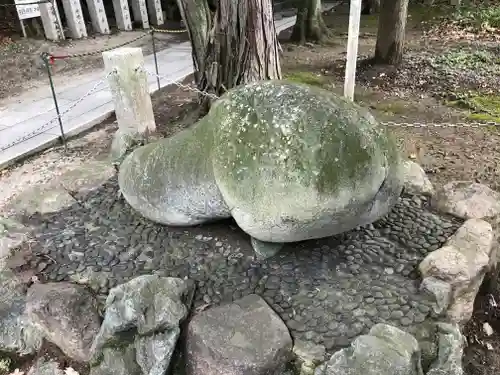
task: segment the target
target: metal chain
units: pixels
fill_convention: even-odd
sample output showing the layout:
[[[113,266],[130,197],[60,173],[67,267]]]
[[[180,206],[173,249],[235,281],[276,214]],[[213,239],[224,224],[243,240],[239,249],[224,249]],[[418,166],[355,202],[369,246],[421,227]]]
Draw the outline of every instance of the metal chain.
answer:
[[[54,118],[50,120],[46,123],[27,134],[5,145],[0,148],[0,153],[18,144],[34,137],[40,134],[45,131],[52,129],[57,126],[47,127],[59,119],[59,116],[55,116]],[[107,79],[110,75],[116,73],[113,71],[108,73],[105,77],[98,82],[86,93],[80,98],[74,102],[64,111],[60,115],[60,117],[64,116],[72,110],[86,98],[94,93]]]
[[[462,122],[452,123],[420,123],[422,122],[409,123],[389,121],[381,121],[380,123],[383,125],[393,127],[423,128],[433,128],[431,127],[440,128],[478,128],[492,126],[500,126],[500,124],[493,121],[483,122],[482,123],[476,122],[466,123]],[[191,86],[188,86],[176,81],[170,81],[165,85],[174,84],[183,89],[194,92],[213,99],[218,99],[219,97],[212,93],[208,93]],[[152,76],[162,79],[166,79],[167,77],[156,74],[147,70],[146,69],[146,73]]]
[[[177,81],[169,81],[166,85],[174,84],[175,85],[185,90],[194,92],[206,97],[208,97],[214,100],[218,99],[219,97],[215,94],[202,91],[197,88],[191,86],[185,85]],[[159,75],[155,73],[145,70],[146,73],[154,77],[161,79],[167,79],[167,77]]]
[[[133,39],[128,41],[121,44],[110,47],[107,47],[103,49],[89,52],[75,54],[63,55],[50,55],[51,59],[63,59],[76,58],[85,57],[89,56],[102,54],[104,52],[110,51],[119,48],[123,47],[127,45],[135,42],[149,35],[150,33],[151,32],[146,32]]]
[[[384,125],[394,127],[422,128],[476,128],[496,126],[500,126],[500,123],[498,123],[491,121],[481,123],[477,122],[466,123],[462,122],[452,123],[422,123],[418,122],[412,123],[406,123],[402,122],[402,123],[391,121],[383,122],[382,120],[381,124]]]
[[[151,28],[152,32],[163,33],[183,33],[187,32],[187,29],[173,30],[175,29],[158,29],[153,27]]]
[[[160,33],[184,33],[188,31],[184,29],[182,30],[160,29],[153,28],[150,30],[146,31],[142,34],[133,39],[117,45],[111,47],[107,47],[99,50],[82,53],[73,54],[65,55],[49,55],[53,60],[60,59],[78,58],[85,57],[95,55],[99,55],[105,52],[120,48],[133,43],[155,32]]]

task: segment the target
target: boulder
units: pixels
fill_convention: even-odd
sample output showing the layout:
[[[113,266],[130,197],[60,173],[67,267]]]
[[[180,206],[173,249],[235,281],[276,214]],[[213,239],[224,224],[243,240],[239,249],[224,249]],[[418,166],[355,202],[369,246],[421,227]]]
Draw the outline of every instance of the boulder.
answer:
[[[99,350],[108,344],[113,344],[117,339],[121,341],[121,333],[129,333],[131,329],[136,330],[139,336],[145,336],[152,335],[158,332],[178,332],[179,324],[187,317],[188,309],[185,303],[191,300],[193,291],[192,283],[178,278],[162,277],[155,275],[145,275],[133,279],[126,283],[111,289],[106,301],[105,314],[100,330],[94,342],[93,347],[94,354],[99,354]]]
[[[433,307],[435,313],[439,315],[446,311],[451,303],[453,289],[449,282],[444,281],[432,276],[424,277],[420,286],[420,290],[421,292],[429,295],[433,298],[435,303]]]
[[[133,344],[122,344],[104,348],[99,355],[98,359],[91,365],[90,375],[144,375],[141,370],[135,359],[135,349]]]
[[[500,214],[500,193],[496,192],[485,185],[468,181],[456,181],[447,184],[437,191],[431,202],[432,206],[444,213],[450,214],[465,219],[485,219],[495,217]]]
[[[180,334],[180,328],[176,327],[168,331],[148,336],[140,336],[136,337],[135,345],[136,353],[136,361],[145,375],[164,375],[168,369],[175,349],[177,340]]]
[[[100,318],[97,306],[97,302],[90,292],[84,287],[68,283],[49,283],[47,284],[34,284],[28,291],[26,305],[26,313],[33,325],[37,327],[47,340],[58,346],[66,355],[80,362],[88,362],[91,357],[91,346],[100,328]]]
[[[399,196],[402,188],[399,153],[396,144],[368,111],[332,92],[307,85],[277,81],[263,81],[239,87],[229,91],[215,103],[206,119],[215,125],[213,168],[217,185],[236,222],[245,232],[261,241],[272,242],[292,242],[331,236],[373,222],[388,212]]]
[[[402,170],[404,185],[404,191],[409,194],[418,195],[433,195],[434,191],[433,186],[422,167],[416,163],[409,160],[405,160],[402,164]]]
[[[189,324],[186,336],[186,349],[187,375],[280,375],[284,372],[286,364],[291,358],[292,340],[284,323],[262,298],[253,294],[232,303],[206,310],[193,317]]]
[[[105,317],[98,335],[94,342],[91,375],[140,375],[164,375],[167,371],[180,334],[180,325],[187,316],[194,292],[193,283],[188,280],[150,275],[144,275],[136,278],[111,290],[106,302]]]
[[[244,231],[259,241],[281,243],[331,236],[373,222],[388,212],[399,197],[402,187],[400,159],[396,144],[390,136],[365,109],[332,92],[301,84],[281,81],[263,81],[231,89],[213,105],[208,115],[192,127],[170,138],[140,147],[127,156],[120,167],[119,182],[123,195],[133,208],[149,219],[168,225],[192,225],[232,216]]]
[[[153,221],[172,226],[187,226],[230,217],[230,211],[223,199],[216,184],[213,174],[211,156],[213,141],[213,131],[211,123],[202,120],[191,128],[183,131],[170,138],[163,139],[138,148],[126,157],[120,167],[119,176],[119,186],[124,197],[131,206],[145,217]]]
[[[23,355],[36,353],[40,348],[42,344],[43,336],[30,322],[24,313],[26,304],[25,287],[10,269],[4,269],[0,271],[0,352],[17,353]]]
[[[349,348],[343,349],[333,354],[329,361],[316,369],[315,375],[379,375],[383,374],[398,375],[423,375],[421,364],[419,345],[416,339],[411,335],[397,328],[383,324],[378,324],[373,326],[367,335],[358,336],[351,344]]]
[[[465,339],[461,333],[459,328],[456,324],[437,323],[439,341],[438,348],[438,357],[432,365],[426,375],[462,375],[464,372],[462,366],[463,349],[465,343]]]
[[[433,290],[438,301],[443,306],[446,300],[448,304],[446,315],[452,322],[463,323],[467,322],[472,315],[474,301],[484,277],[492,265],[494,256],[494,234],[491,226],[488,222],[478,219],[470,219],[465,222],[454,235],[450,237],[443,247],[433,252],[429,253],[419,265],[419,270],[422,275],[423,280],[421,288],[428,290]],[[443,284],[449,284],[448,288]]]

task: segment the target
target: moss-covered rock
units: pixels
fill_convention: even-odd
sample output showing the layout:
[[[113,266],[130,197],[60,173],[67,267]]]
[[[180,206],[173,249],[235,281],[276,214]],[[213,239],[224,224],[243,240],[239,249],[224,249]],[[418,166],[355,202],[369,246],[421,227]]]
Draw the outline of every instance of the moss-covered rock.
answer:
[[[192,225],[215,219],[233,216],[242,229],[256,239],[266,242],[290,242],[330,236],[374,221],[387,212],[400,194],[402,183],[399,154],[395,143],[366,110],[331,92],[307,85],[281,81],[263,81],[230,90],[214,104],[208,115],[193,127],[175,136],[137,149],[125,159],[120,169],[119,182],[125,198],[134,208],[152,220],[169,225]]]
[[[214,105],[205,120],[215,124],[213,167],[217,185],[234,218],[242,229],[259,240],[270,242],[290,242],[333,235],[374,221],[387,212],[401,192],[400,160],[395,143],[366,110],[329,91],[305,85],[275,81],[264,81],[231,90]]]
[[[214,180],[211,158],[211,153],[213,146],[213,126],[205,120],[201,121],[191,128],[183,131],[175,136],[142,146],[127,156],[120,167],[119,178],[119,184],[124,197],[130,205],[148,219],[164,224],[175,226],[195,225],[212,220],[230,218],[230,212],[223,200]]]

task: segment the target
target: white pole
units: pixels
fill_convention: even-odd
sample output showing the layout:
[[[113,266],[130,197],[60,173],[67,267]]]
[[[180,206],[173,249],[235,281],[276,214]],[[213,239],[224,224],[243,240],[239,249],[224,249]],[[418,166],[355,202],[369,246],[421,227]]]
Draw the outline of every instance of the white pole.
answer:
[[[25,27],[24,22],[21,18],[20,20],[20,24],[22,32],[24,38],[27,38],[26,30]]]
[[[347,53],[346,60],[344,91],[344,96],[351,100],[354,100],[354,94],[356,71],[357,56],[361,11],[361,6],[362,0],[350,0],[350,11],[348,31]]]

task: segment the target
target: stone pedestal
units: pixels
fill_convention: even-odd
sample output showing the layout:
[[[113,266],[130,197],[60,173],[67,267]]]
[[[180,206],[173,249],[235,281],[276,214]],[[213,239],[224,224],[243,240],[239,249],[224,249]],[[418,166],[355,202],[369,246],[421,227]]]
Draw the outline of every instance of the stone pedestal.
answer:
[[[116,116],[119,128],[112,145],[112,157],[115,161],[121,159],[131,146],[138,142],[142,142],[148,139],[149,134],[154,133],[156,129],[155,122],[147,78],[147,74],[144,68],[144,60],[141,48],[121,48],[115,50],[104,52],[103,57],[106,71],[109,75],[109,85],[112,93],[115,109]]]

